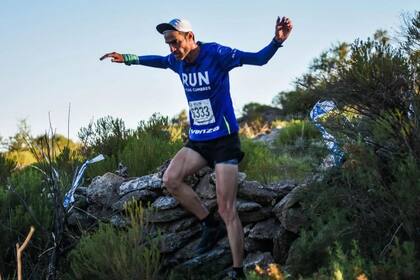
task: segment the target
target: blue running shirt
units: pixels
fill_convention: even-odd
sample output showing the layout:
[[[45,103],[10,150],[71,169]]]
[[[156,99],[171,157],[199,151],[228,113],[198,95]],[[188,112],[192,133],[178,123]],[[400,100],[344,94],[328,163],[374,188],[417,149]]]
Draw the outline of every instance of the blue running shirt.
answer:
[[[200,49],[198,56],[192,64],[181,60],[177,60],[173,54],[166,56],[139,56],[139,64],[147,66],[162,68],[169,68],[178,74],[183,85],[189,106],[189,115],[190,123],[189,138],[194,141],[204,141],[214,139],[234,133],[239,130],[234,111],[230,94],[229,75],[229,71],[244,64],[259,65],[263,65],[268,62],[275,53],[281,44],[273,39],[270,44],[258,52],[254,53],[244,52],[214,43],[204,43],[198,42]]]

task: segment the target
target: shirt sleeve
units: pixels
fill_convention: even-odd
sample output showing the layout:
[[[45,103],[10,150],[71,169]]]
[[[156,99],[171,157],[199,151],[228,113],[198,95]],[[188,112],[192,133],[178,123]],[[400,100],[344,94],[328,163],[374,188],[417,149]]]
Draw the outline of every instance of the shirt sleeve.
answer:
[[[165,69],[169,68],[174,71],[176,72],[176,67],[177,69],[175,58],[174,60],[173,55],[164,56],[152,55],[148,55],[144,56],[139,56],[139,63],[137,64],[152,67]]]
[[[274,55],[277,51],[279,47],[282,47],[282,44],[273,39],[266,47],[257,52],[246,52],[231,48],[223,46],[218,46],[217,53],[220,59],[220,62],[223,68],[229,71],[234,68],[244,65],[244,64],[261,66],[267,63]]]

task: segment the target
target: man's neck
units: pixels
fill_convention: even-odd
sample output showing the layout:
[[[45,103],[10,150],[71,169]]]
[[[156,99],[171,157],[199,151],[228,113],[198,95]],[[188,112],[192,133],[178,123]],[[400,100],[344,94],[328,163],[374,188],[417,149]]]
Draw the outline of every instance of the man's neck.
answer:
[[[193,63],[196,59],[198,56],[200,51],[200,47],[199,45],[195,43],[193,48],[192,48],[188,54],[185,58],[185,61],[188,63]]]

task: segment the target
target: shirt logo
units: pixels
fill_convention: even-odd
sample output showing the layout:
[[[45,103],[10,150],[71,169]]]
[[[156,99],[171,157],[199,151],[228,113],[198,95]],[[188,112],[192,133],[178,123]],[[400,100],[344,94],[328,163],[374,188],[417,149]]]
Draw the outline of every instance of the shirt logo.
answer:
[[[185,88],[186,87],[194,87],[198,86],[200,87],[205,86],[209,86],[210,84],[209,76],[208,71],[203,72],[205,73],[200,72],[188,73],[182,73],[182,82]]]

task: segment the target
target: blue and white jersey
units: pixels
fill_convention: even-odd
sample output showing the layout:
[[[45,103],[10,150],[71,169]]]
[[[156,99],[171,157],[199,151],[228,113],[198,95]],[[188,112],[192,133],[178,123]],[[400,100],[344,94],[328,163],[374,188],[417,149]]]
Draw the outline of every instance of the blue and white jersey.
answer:
[[[169,68],[178,74],[183,85],[188,102],[190,123],[189,138],[194,141],[204,141],[214,139],[237,132],[239,129],[236,119],[230,93],[229,76],[229,71],[244,64],[263,65],[270,59],[281,45],[273,40],[270,44],[258,53],[250,53],[244,52],[214,43],[204,43],[198,42],[200,49],[198,56],[192,64],[182,60],[176,60],[175,56],[171,54],[165,57],[161,56],[139,56],[139,64],[143,65],[162,68]]]

